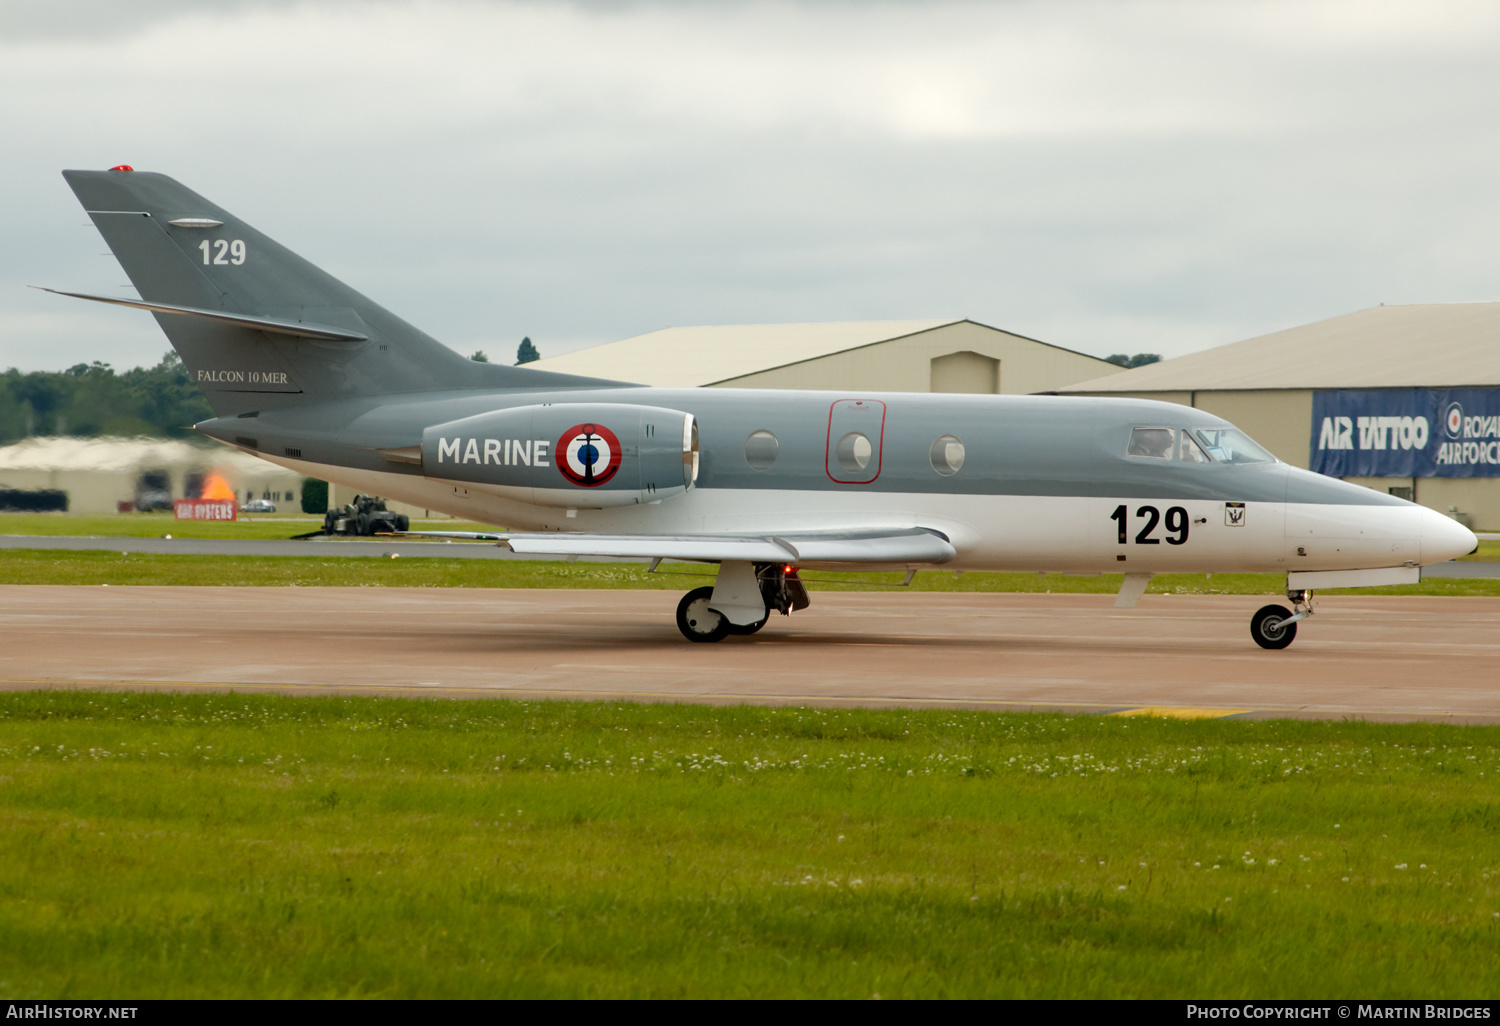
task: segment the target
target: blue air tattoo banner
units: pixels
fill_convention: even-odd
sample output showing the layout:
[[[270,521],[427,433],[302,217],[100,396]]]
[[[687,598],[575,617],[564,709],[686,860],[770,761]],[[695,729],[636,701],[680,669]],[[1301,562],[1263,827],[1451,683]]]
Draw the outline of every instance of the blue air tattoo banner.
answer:
[[[1314,391],[1310,461],[1310,469],[1333,477],[1500,477],[1500,389],[1389,389]]]

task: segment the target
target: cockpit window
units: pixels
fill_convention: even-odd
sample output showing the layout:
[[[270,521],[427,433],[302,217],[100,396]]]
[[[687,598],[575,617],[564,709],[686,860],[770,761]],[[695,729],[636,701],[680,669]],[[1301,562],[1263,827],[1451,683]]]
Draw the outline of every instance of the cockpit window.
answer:
[[[1210,460],[1188,430],[1183,430],[1180,435],[1179,454],[1179,461],[1186,463],[1209,463]]]
[[[1234,464],[1274,463],[1277,459],[1235,428],[1220,428],[1216,429],[1198,429],[1195,434],[1207,453],[1215,462]]]
[[[1163,427],[1135,427],[1132,432],[1127,454],[1133,456],[1166,459],[1172,459],[1175,436],[1175,429]]]

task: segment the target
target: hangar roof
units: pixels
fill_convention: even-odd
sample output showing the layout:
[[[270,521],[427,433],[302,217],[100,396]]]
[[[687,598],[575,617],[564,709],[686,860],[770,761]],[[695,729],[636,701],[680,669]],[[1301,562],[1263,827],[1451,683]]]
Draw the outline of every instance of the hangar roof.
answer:
[[[1500,385],[1500,302],[1379,306],[1064,387],[1059,393],[1102,393],[1207,390],[1331,389]]]
[[[916,320],[673,327],[530,363],[531,368],[626,381],[640,381],[660,387],[697,387],[719,383],[790,364],[794,364],[959,323],[962,319]]]

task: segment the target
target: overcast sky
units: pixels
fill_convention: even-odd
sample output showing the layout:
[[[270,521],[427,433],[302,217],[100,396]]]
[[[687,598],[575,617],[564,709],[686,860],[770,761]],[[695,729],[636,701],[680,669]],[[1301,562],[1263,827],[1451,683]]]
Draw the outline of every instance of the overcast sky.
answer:
[[[157,361],[167,346],[149,315],[36,293],[28,283],[120,295],[125,279],[57,172],[125,163],[174,176],[465,354],[479,347],[510,361],[523,334],[549,355],[670,325],[965,317],[1093,354],[1193,351],[1377,304],[1493,300],[1500,208],[1500,5],[1492,3],[1272,2],[510,3],[455,0],[193,3],[182,0],[5,0],[0,5],[0,218],[0,368],[55,369],[99,358],[122,368]]]

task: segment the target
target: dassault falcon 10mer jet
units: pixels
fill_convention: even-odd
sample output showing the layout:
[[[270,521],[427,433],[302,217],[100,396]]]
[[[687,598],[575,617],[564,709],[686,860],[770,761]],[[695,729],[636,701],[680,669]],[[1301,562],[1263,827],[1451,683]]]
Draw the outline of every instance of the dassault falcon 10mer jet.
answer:
[[[121,168],[62,172],[139,293],[139,300],[62,293],[151,311],[217,415],[196,430],[289,469],[411,504],[510,528],[492,536],[516,552],[700,561],[718,566],[715,584],[684,595],[676,619],[684,636],[703,643],[760,630],[773,610],[786,615],[809,604],[798,568],[1124,573],[1117,605],[1132,606],[1153,574],[1163,572],[1285,572],[1290,606],[1270,605],[1253,614],[1251,636],[1262,648],[1284,648],[1310,611],[1312,589],[1415,583],[1423,566],[1474,550],[1476,537],[1456,521],[1401,499],[1287,466],[1227,422],[1199,410],[1155,401],[1028,396],[659,388],[469,361],[169,177]]]

